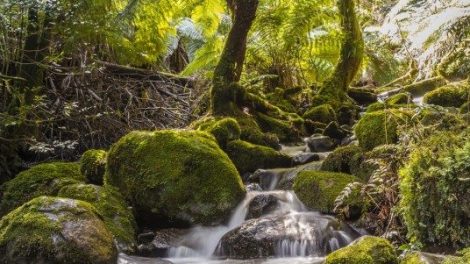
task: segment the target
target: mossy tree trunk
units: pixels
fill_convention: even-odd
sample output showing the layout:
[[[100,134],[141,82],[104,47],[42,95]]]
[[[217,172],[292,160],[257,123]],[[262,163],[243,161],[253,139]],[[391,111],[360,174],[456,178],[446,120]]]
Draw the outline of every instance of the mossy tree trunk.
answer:
[[[340,58],[338,63],[332,76],[325,82],[320,91],[320,95],[336,100],[343,101],[347,100],[347,90],[357,73],[362,62],[364,51],[364,43],[361,30],[355,11],[355,0],[338,0],[337,5],[340,12],[341,20],[341,26],[344,33],[344,38],[341,49]]]
[[[234,22],[226,41],[224,49],[218,64],[214,72],[213,85],[211,92],[211,106],[213,115],[230,115],[236,106],[236,99],[239,95],[240,89],[236,89],[237,85],[233,85],[240,80],[245,57],[248,33],[255,18],[259,0],[227,0],[227,4],[233,13]]]

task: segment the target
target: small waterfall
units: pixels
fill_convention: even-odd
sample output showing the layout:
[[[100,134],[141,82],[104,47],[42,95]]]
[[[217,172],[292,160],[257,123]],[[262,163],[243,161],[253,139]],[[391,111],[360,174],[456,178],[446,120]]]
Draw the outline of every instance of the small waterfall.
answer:
[[[231,230],[241,225],[244,221],[248,212],[248,207],[250,203],[256,196],[257,192],[248,192],[243,201],[238,205],[231,218],[228,224],[214,227],[206,227],[200,226],[192,228],[190,232],[182,238],[179,247],[170,249],[169,256],[171,258],[203,257],[211,257],[215,251],[222,236]]]

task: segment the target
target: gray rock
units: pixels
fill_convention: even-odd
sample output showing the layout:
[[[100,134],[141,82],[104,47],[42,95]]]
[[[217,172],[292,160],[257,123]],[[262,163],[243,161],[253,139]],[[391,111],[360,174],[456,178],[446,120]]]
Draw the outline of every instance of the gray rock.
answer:
[[[176,229],[172,228],[170,229],[165,229],[159,230],[154,233],[154,237],[152,241],[148,243],[143,243],[138,246],[138,255],[145,257],[166,257],[169,249],[173,247],[178,247],[179,238],[183,236],[187,231],[183,229]]]
[[[302,165],[311,162],[320,160],[320,156],[318,154],[314,153],[303,153],[299,154],[292,158],[295,165]]]
[[[248,219],[258,218],[260,217],[267,214],[275,209],[278,205],[278,199],[276,196],[268,194],[261,194],[257,196],[250,202],[248,209],[247,218]]]
[[[334,149],[337,145],[337,144],[334,139],[331,138],[327,136],[312,136],[306,140],[309,148],[311,152],[326,152],[334,150]]]

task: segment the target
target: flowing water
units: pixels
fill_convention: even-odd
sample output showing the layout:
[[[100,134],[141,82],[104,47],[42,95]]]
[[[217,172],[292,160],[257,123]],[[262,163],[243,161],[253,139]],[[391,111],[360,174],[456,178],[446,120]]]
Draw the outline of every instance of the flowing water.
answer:
[[[236,208],[227,224],[211,227],[196,226],[178,240],[177,246],[170,249],[166,259],[158,259],[134,257],[121,254],[119,264],[174,263],[205,263],[212,264],[227,263],[231,264],[260,263],[275,263],[308,264],[322,263],[326,253],[347,245],[362,234],[360,230],[355,230],[345,224],[339,222],[333,217],[314,212],[308,210],[290,189],[279,189],[281,185],[290,186],[285,182],[291,182],[300,171],[304,170],[319,169],[321,162],[314,162],[299,166],[294,168],[265,170],[263,179],[254,191],[248,191],[245,198]],[[221,245],[221,239],[231,231],[238,228],[244,229],[250,229],[249,223],[254,223],[254,237],[269,240],[272,248],[263,249],[273,253],[267,257],[260,252],[263,257],[256,259],[244,260],[227,258],[232,254],[224,251]],[[259,216],[248,220],[250,206],[256,198],[270,197],[276,201],[275,207]],[[295,155],[309,150],[307,147],[297,147],[283,148],[283,152]],[[324,158],[328,155],[324,153],[320,157]],[[269,223],[268,227],[263,225]]]

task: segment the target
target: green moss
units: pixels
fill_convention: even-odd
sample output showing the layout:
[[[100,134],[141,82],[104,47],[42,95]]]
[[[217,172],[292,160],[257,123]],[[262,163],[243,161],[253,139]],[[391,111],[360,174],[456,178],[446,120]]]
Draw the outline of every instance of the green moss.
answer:
[[[241,175],[248,172],[253,172],[258,169],[263,168],[269,168],[288,167],[292,166],[292,158],[287,155],[281,153],[271,148],[252,144],[241,140],[237,140],[229,143],[226,151],[229,156],[237,168]]]
[[[261,129],[256,121],[253,117],[246,115],[241,115],[236,118],[241,128],[241,132],[240,139],[255,144],[270,147],[276,149],[280,149],[279,140],[276,134],[268,133],[264,133]]]
[[[332,213],[334,208],[334,202],[336,198],[340,193],[349,183],[361,181],[359,179],[351,175],[340,173],[320,171],[303,171],[295,179],[293,187],[296,194],[301,201],[309,208],[318,210],[324,213]]]
[[[332,253],[327,256],[325,264],[394,264],[398,263],[397,256],[392,245],[385,239],[377,237],[365,236],[360,238],[347,247],[338,250]]]
[[[280,140],[285,142],[290,141],[288,142],[296,141],[300,140],[300,133],[294,125],[293,122],[286,121],[279,119],[271,117],[267,115],[260,113],[256,113],[256,119],[259,125],[263,131],[268,131],[275,134]],[[303,123],[303,120],[296,120],[300,123],[300,127]]]
[[[421,254],[420,256],[419,252],[412,252],[407,254],[406,254],[404,258],[398,263],[403,264],[427,264],[428,262],[422,259]]]
[[[408,93],[399,93],[395,95],[394,95],[389,98],[385,100],[385,103],[389,105],[404,105],[409,104],[412,102],[412,98],[410,94]]]
[[[378,102],[373,104],[372,104],[367,107],[366,112],[369,113],[383,110],[390,109],[413,109],[417,107],[417,105],[413,104],[388,104],[380,102]]]
[[[442,132],[426,138],[425,143],[415,146],[408,162],[400,171],[400,190],[401,194],[400,207],[408,232],[408,236],[411,242],[423,246],[435,246],[451,248],[457,248],[470,244],[470,227],[467,223],[470,216],[470,180],[470,143],[468,143],[468,135],[457,136],[451,132]]]
[[[72,163],[55,162],[49,163],[40,164],[20,173],[13,179],[2,185],[1,189],[3,194],[0,204],[0,216],[2,216],[33,198],[43,195],[55,196],[62,187],[67,185],[85,181],[85,177],[80,172],[80,165],[77,163]]]
[[[334,152],[329,155],[324,161],[322,165],[321,170],[326,171],[348,173],[346,174],[351,174],[353,170],[350,169],[356,167],[360,164],[363,157],[363,151],[360,147],[353,145],[347,145],[349,146],[340,147],[334,150]]]
[[[446,130],[455,129],[459,127],[465,127],[465,124],[461,116],[456,113],[453,113],[447,109],[442,107],[434,106],[421,108],[419,113],[416,117],[419,121],[421,125],[425,126],[429,126],[436,130]]]
[[[392,109],[390,110],[378,111],[370,113],[367,113],[360,119],[355,128],[356,135],[359,141],[359,145],[366,150],[371,150],[375,147],[380,145],[398,143],[398,134],[399,125],[406,124],[409,122],[410,118],[408,113],[400,110]]]
[[[136,224],[131,211],[126,204],[121,194],[111,186],[101,187],[96,185],[86,184],[76,184],[66,186],[59,191],[58,196],[61,197],[74,199],[88,202],[96,208],[98,213],[102,218],[108,229],[114,236],[117,245],[120,250],[131,254],[135,246]]]
[[[469,100],[469,92],[470,88],[466,82],[456,83],[447,85],[439,88],[433,91],[426,93],[424,97],[424,102],[428,104],[438,105],[445,107],[455,107],[459,108],[460,107]]]
[[[63,264],[67,263],[86,264],[96,263],[105,264],[116,263],[118,253],[114,245],[111,233],[106,228],[93,206],[85,202],[69,199],[65,199],[42,196],[32,200],[11,212],[0,220],[0,263],[54,263]]]
[[[318,106],[317,106],[309,110],[303,115],[304,119],[307,119],[315,122],[319,122],[327,124],[331,122],[336,121],[336,114],[334,110],[331,105],[327,104],[323,104]]]
[[[80,161],[80,170],[82,174],[87,178],[88,182],[99,185],[103,185],[103,178],[105,171],[106,163],[106,159],[107,153],[103,150],[89,150],[82,154]]]
[[[465,114],[470,113],[470,101],[465,103],[460,107],[460,112],[461,114]]]
[[[138,211],[163,217],[174,220],[206,224],[219,221],[233,209],[244,196],[245,190],[240,177],[235,167],[229,158],[219,147],[214,137],[205,132],[181,130],[164,130],[152,132],[135,131],[128,134],[114,144],[108,154],[107,168],[104,183],[117,187],[124,196]]]
[[[225,147],[229,141],[236,140],[240,138],[241,133],[241,129],[236,119],[232,118],[216,118],[205,118],[197,121],[191,126],[198,130],[205,131],[213,135],[217,140],[219,144],[222,148],[226,148]]]
[[[460,256],[456,256],[447,258],[442,264],[466,264],[470,263],[470,248],[468,248],[461,250],[459,253]]]
[[[407,92],[413,94],[411,95],[418,96],[423,95],[427,92],[431,91],[446,84],[446,80],[441,77],[436,77],[432,78],[421,81],[408,85],[403,88],[403,92]]]

